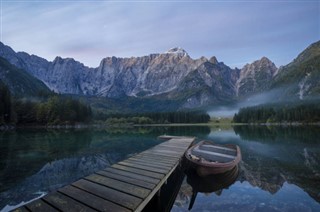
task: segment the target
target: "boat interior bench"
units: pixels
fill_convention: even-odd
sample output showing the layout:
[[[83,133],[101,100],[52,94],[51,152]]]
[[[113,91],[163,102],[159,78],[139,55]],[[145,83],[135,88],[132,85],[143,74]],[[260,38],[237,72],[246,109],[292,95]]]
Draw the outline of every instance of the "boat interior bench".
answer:
[[[229,154],[225,154],[217,152],[215,148],[211,148],[212,146],[209,145],[203,145],[199,147],[195,147],[192,151],[192,154],[198,157],[206,159],[208,161],[216,162],[220,162],[224,163],[232,161],[236,158],[236,152],[234,149],[234,152],[232,151],[227,150],[227,152],[224,152]],[[204,148],[202,147],[205,146]],[[228,153],[230,152],[231,154]],[[222,148],[224,148],[223,146]],[[217,149],[219,149],[218,147]],[[230,150],[232,150],[231,148]]]
[[[226,147],[215,145],[204,144],[199,146],[200,150],[204,150],[212,152],[220,153],[223,154],[236,156],[237,155],[237,151],[234,149]]]

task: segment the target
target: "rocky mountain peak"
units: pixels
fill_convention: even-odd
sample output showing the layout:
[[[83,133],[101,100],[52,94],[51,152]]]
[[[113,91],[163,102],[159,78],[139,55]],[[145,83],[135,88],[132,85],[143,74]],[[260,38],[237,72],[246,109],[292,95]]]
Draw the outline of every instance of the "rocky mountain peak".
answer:
[[[213,64],[217,64],[218,62],[217,58],[214,56],[212,56],[209,61],[209,62]]]
[[[254,62],[261,64],[259,65],[270,66],[275,66],[273,62],[268,58],[264,56],[259,60],[258,60]]]
[[[205,57],[203,56],[198,59],[201,63],[208,62],[208,59]]]
[[[297,58],[296,58],[289,64],[288,65],[292,64],[299,63],[306,61],[312,58],[316,57],[320,55],[320,41],[318,41],[308,46],[304,51],[299,54]]]
[[[264,56],[260,59],[260,61],[265,62],[270,62],[272,61],[268,58]]]
[[[0,43],[0,53],[1,57],[2,57],[8,60],[10,63],[19,67],[21,66],[21,62],[17,56],[16,57],[16,52],[10,47],[6,45],[1,42]]]
[[[267,72],[273,76],[276,72],[278,68],[275,65],[271,60],[266,57],[263,57],[259,60],[257,60],[250,64],[245,65],[242,69],[245,72],[263,72]]]
[[[53,63],[58,62],[77,62],[72,58],[63,58],[59,56],[58,56],[54,59]]]
[[[50,89],[63,94],[70,94],[85,95],[114,98],[120,98],[128,96],[133,97],[160,98],[179,103],[181,108],[193,108],[239,97],[243,98],[260,92],[267,91],[274,86],[280,86],[284,82],[288,82],[288,78],[295,80],[296,84],[295,91],[300,89],[299,96],[310,95],[313,90],[318,94],[319,88],[319,70],[317,61],[320,55],[320,40],[310,46],[303,52],[290,64],[280,69],[269,59],[265,57],[246,65],[240,70],[236,68],[232,69],[222,62],[218,62],[217,57],[192,59],[185,50],[180,47],[171,48],[167,52],[139,57],[122,58],[118,57],[105,57],[97,68],[90,68],[71,58],[56,57],[52,62],[40,57],[23,52],[17,52],[0,42],[0,57],[4,58],[11,64],[25,71],[45,83]],[[278,84],[272,84],[276,80]]]
[[[63,60],[63,58],[59,56],[56,56],[54,60],[53,59],[53,63],[58,62]]]
[[[184,56],[188,56],[188,54],[183,48],[179,47],[176,47],[172,48],[165,52],[165,54],[175,54]]]
[[[250,64],[246,64],[241,70],[240,72],[240,76],[236,84],[237,94],[239,96],[244,96],[251,95],[258,92],[265,90],[269,87],[269,83],[270,83],[277,72],[278,69],[272,61],[266,57],[263,57],[259,60],[257,60]]]
[[[0,43],[0,49],[1,53],[10,52],[11,53],[15,53],[14,50],[10,47],[6,45],[1,42]]]

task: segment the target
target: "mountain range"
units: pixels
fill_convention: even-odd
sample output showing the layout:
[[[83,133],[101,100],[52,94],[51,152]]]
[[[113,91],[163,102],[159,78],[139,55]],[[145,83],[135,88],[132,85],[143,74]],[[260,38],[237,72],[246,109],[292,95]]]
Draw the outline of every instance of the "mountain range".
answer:
[[[230,102],[235,102],[253,95],[277,89],[277,94],[281,97],[288,97],[296,99],[303,99],[320,94],[320,41],[312,44],[287,65],[277,68],[274,63],[265,57],[245,65],[242,69],[231,68],[222,62],[218,61],[216,57],[192,59],[185,50],[179,47],[173,48],[163,53],[151,54],[147,56],[126,58],[112,57],[104,57],[97,68],[91,68],[71,58],[56,57],[52,62],[40,57],[23,52],[17,52],[0,42],[0,80],[8,86],[12,93],[21,95],[25,94],[34,95],[37,91],[52,91],[62,94],[69,94],[96,100],[90,102],[99,106],[112,102],[121,105],[125,102],[128,107],[134,107],[138,110],[145,105],[144,110],[149,110],[155,106],[160,110],[191,109]],[[14,80],[17,78],[29,79],[24,81]],[[7,75],[12,72],[14,77]]]

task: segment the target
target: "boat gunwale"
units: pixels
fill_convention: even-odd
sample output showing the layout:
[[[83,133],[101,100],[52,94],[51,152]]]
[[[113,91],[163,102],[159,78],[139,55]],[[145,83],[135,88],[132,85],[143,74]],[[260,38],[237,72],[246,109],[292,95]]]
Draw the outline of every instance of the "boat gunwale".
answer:
[[[185,156],[187,159],[187,160],[200,166],[214,168],[225,168],[229,167],[234,164],[235,165],[236,165],[240,162],[241,158],[241,152],[239,146],[234,144],[218,145],[219,146],[229,146],[236,150],[237,153],[235,159],[232,160],[228,162],[212,162],[208,161],[203,158],[202,158],[199,160],[195,160],[191,159],[189,155],[194,155],[190,152],[196,147],[206,143],[212,145],[212,143],[210,143],[207,141],[203,140],[191,147],[185,152]],[[216,145],[215,143],[214,145]]]

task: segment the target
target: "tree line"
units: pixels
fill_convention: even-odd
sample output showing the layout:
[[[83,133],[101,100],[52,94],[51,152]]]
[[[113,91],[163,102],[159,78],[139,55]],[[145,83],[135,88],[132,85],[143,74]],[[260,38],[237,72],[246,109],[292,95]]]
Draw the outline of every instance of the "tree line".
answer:
[[[0,124],[14,124],[21,125],[38,124],[45,125],[68,124],[72,124],[80,122],[87,122],[91,120],[92,114],[91,107],[77,100],[70,97],[66,97],[55,95],[45,99],[39,100],[16,99],[12,97],[8,88],[4,85],[0,83]]]
[[[320,103],[304,103],[302,104],[294,104],[272,105],[264,105],[251,107],[241,108],[238,113],[233,116],[233,122],[238,123],[284,123],[286,122],[291,123],[295,122],[304,123],[311,123],[320,122]]]
[[[107,124],[155,124],[184,123],[206,123],[210,121],[210,117],[206,112],[200,111],[188,111],[166,112],[134,113],[114,113],[110,114],[105,111],[101,112],[93,112],[90,106],[76,99],[55,94],[48,97],[43,97],[24,99],[18,99],[12,96],[8,88],[4,84],[0,83],[0,125],[6,124],[29,125],[48,125],[71,124],[82,122],[88,122],[94,120],[106,121]]]
[[[122,123],[145,124],[158,124],[181,123],[206,123],[210,121],[210,116],[206,112],[200,111],[179,111],[175,112],[162,112],[142,113],[120,114],[121,113],[109,114],[98,113],[95,115],[96,119],[105,120],[109,123]]]
[[[11,95],[9,90],[4,84],[0,82],[0,124],[10,123],[12,118],[12,104]]]

